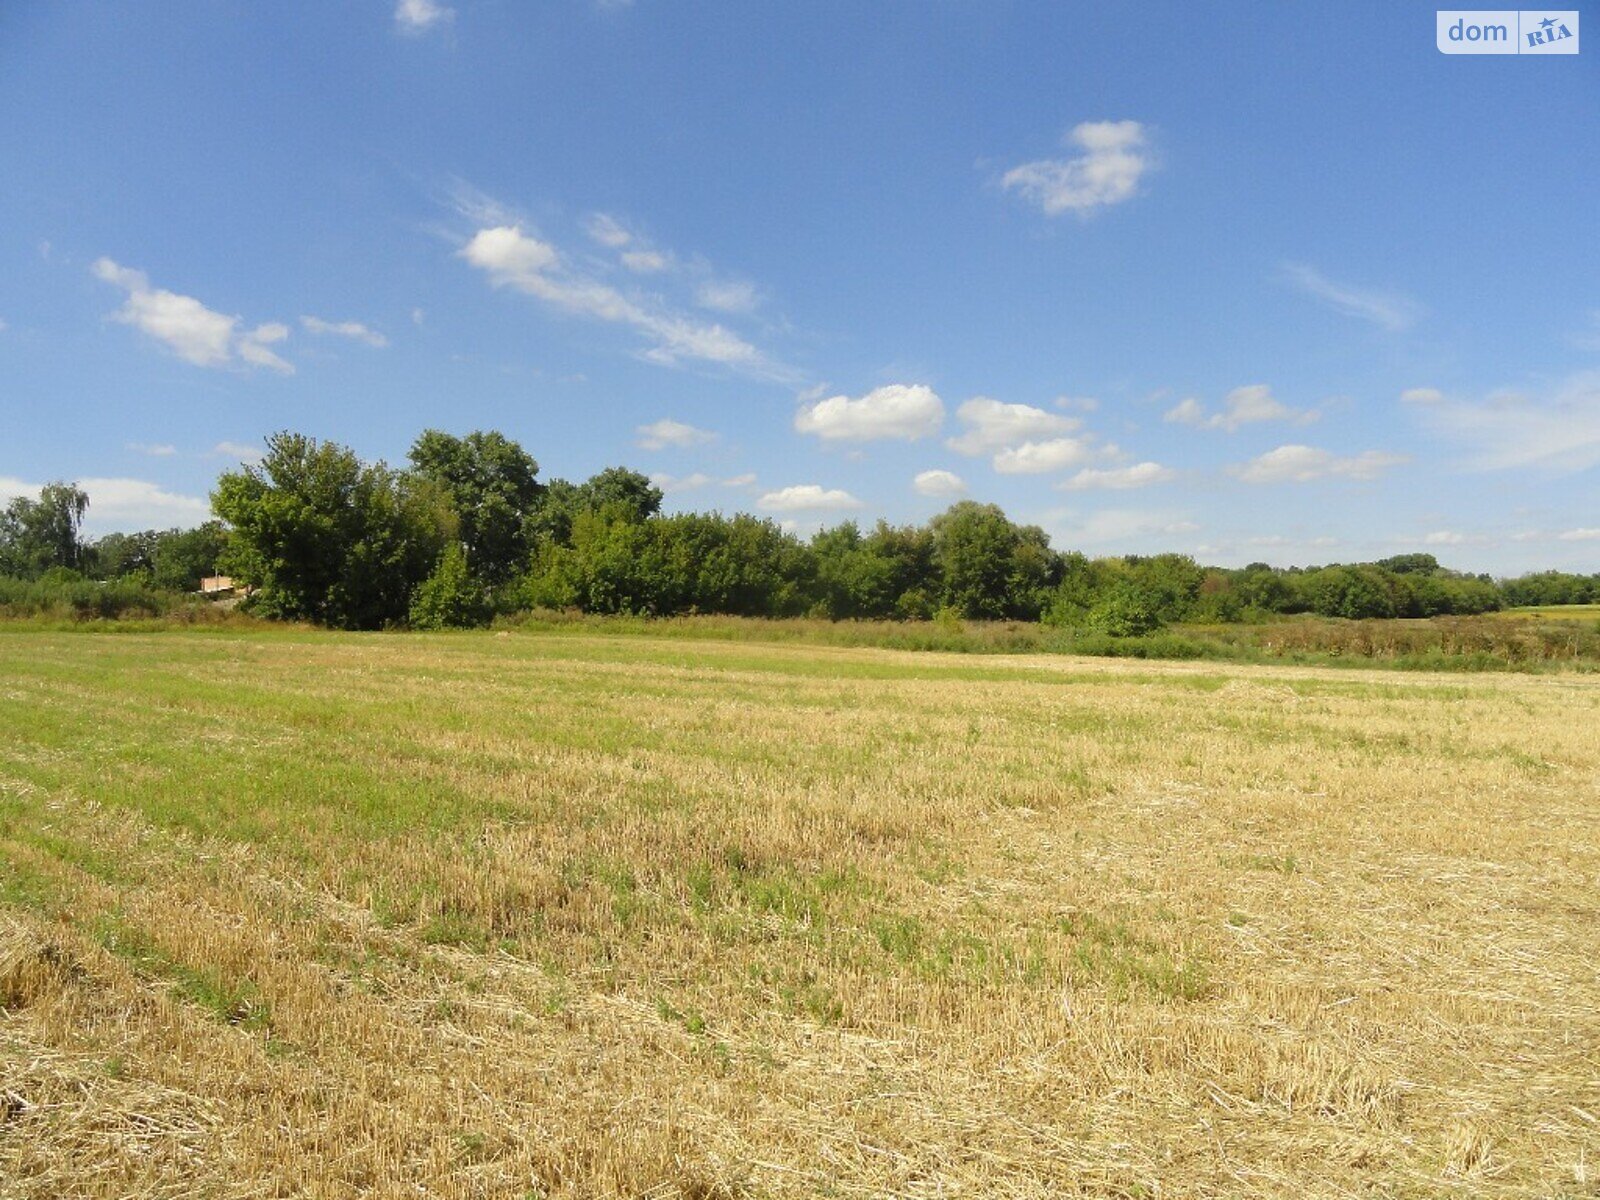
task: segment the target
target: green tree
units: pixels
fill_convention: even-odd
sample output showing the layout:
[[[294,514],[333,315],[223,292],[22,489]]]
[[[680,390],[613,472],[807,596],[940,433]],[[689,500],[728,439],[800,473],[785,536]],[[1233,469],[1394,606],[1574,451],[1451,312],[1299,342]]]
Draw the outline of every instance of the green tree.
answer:
[[[1047,601],[1049,591],[1061,577],[1061,562],[1041,528],[1015,526],[998,506],[962,500],[930,522],[935,559],[940,575],[941,604],[969,618],[1036,618]]]
[[[439,485],[452,501],[469,570],[490,586],[502,584],[527,565],[529,520],[538,509],[546,488],[537,481],[538,464],[520,445],[497,432],[474,432],[460,438],[438,430],[426,430],[414,443],[408,456],[416,471]]]
[[[417,475],[394,471],[382,463],[363,464],[351,449],[298,434],[280,433],[270,437],[261,463],[222,475],[212,495],[214,511],[232,526],[232,537],[224,563],[227,572],[257,590],[250,604],[267,615],[313,621],[342,628],[369,629],[406,619],[413,589],[432,572],[445,546],[458,532],[449,499],[434,481]]]
[[[135,577],[148,579],[153,576],[159,535],[153,530],[132,533],[114,532],[102,537],[89,546],[87,555],[94,577],[107,580]]]
[[[1186,555],[1167,553],[1148,557],[1132,556],[1125,559],[1130,585],[1142,595],[1146,604],[1163,624],[1181,621],[1193,611],[1206,576],[1194,559]]]
[[[1305,580],[1305,588],[1312,610],[1320,615],[1359,619],[1394,617],[1397,613],[1395,597],[1382,573],[1371,567],[1330,566],[1311,573]]]
[[[664,497],[662,490],[651,482],[648,476],[628,468],[610,467],[595,474],[579,488],[579,503],[581,508],[593,512],[607,510],[627,521],[639,523],[659,513]]]
[[[941,576],[941,604],[968,618],[999,618],[1005,614],[1009,598],[1012,556],[1020,540],[1014,527],[998,506],[962,500],[931,520],[937,562]]]
[[[197,591],[205,577],[218,574],[217,565],[226,552],[229,542],[228,529],[219,521],[210,521],[191,529],[166,531],[155,539],[152,581],[158,587],[179,591]]]
[[[611,519],[638,524],[659,513],[664,494],[644,474],[626,468],[613,467],[602,470],[580,485],[561,479],[552,480],[546,489],[541,503],[528,519],[525,533],[530,548],[545,544],[568,545],[572,543],[574,522],[580,514],[606,511]]]
[[[139,578],[159,588],[174,591],[196,591],[203,578],[218,573],[216,568],[228,544],[228,531],[220,521],[211,521],[190,529],[147,530],[134,533],[110,533],[89,546],[89,555],[95,577],[104,579]]]
[[[81,569],[84,565],[84,546],[79,534],[90,499],[75,483],[54,482],[43,486],[37,500],[17,496],[0,513],[0,573],[33,579],[52,568]]]
[[[1425,553],[1411,553],[1393,556],[1381,560],[1374,564],[1377,568],[1397,574],[1424,575],[1431,575],[1440,570],[1440,565],[1434,555]]]

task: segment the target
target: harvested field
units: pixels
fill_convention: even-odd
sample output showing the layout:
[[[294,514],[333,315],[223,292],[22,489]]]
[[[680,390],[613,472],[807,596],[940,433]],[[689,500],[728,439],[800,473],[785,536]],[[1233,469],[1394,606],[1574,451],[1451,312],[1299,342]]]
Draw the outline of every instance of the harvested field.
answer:
[[[1004,658],[560,633],[363,635],[228,629],[148,633],[0,632],[0,1197],[1014,1197],[1600,1195],[1600,677],[1437,674],[1031,657]]]

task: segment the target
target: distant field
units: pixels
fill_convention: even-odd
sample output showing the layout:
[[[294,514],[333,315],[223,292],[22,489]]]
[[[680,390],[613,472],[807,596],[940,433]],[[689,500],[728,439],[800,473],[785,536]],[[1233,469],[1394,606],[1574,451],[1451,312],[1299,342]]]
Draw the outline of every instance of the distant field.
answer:
[[[1577,605],[1560,605],[1530,606],[1508,609],[1497,615],[1508,617],[1535,618],[1550,620],[1570,620],[1574,621],[1600,619],[1600,604],[1581,604]]]
[[[0,1197],[498,1197],[1595,1196],[1600,1164],[1600,679],[1590,675],[1459,675],[1020,656],[1002,658],[569,631],[366,636],[265,629],[96,634],[0,629]]]

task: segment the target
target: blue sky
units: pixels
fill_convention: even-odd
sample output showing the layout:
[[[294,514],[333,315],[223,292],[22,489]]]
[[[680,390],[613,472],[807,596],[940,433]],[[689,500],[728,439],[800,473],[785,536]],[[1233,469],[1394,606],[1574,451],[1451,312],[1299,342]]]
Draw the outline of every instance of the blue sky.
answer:
[[[279,428],[306,432],[397,463],[420,430],[497,428],[524,443],[548,476],[580,477],[619,462],[661,477],[670,507],[757,511],[806,530],[841,519],[922,521],[961,495],[994,502],[1088,554],[1181,550],[1220,564],[1352,561],[1422,548],[1469,570],[1600,569],[1600,46],[1566,57],[1440,55],[1432,8],[1413,4],[1099,6],[984,2],[750,4],[499,0],[137,4],[12,1],[0,10],[0,494],[76,478],[90,491],[93,531],[203,520],[211,481]]]

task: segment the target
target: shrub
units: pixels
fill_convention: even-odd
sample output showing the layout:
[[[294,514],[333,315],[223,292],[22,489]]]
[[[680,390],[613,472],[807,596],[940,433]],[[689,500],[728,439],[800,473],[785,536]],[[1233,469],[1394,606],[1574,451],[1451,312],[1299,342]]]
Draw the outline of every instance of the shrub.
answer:
[[[188,609],[207,607],[204,603],[182,595],[157,589],[138,579],[126,579],[104,583],[87,580],[76,572],[63,568],[54,568],[35,580],[0,577],[0,618],[39,618],[76,621],[170,616]]]
[[[489,612],[482,587],[473,579],[460,543],[452,543],[443,553],[433,572],[417,588],[413,595],[409,614],[410,624],[417,629],[464,628],[486,623]]]
[[[1144,593],[1126,586],[1113,589],[1102,596],[1088,611],[1088,623],[1091,629],[1116,637],[1136,637],[1153,632],[1162,625],[1155,607]]]

